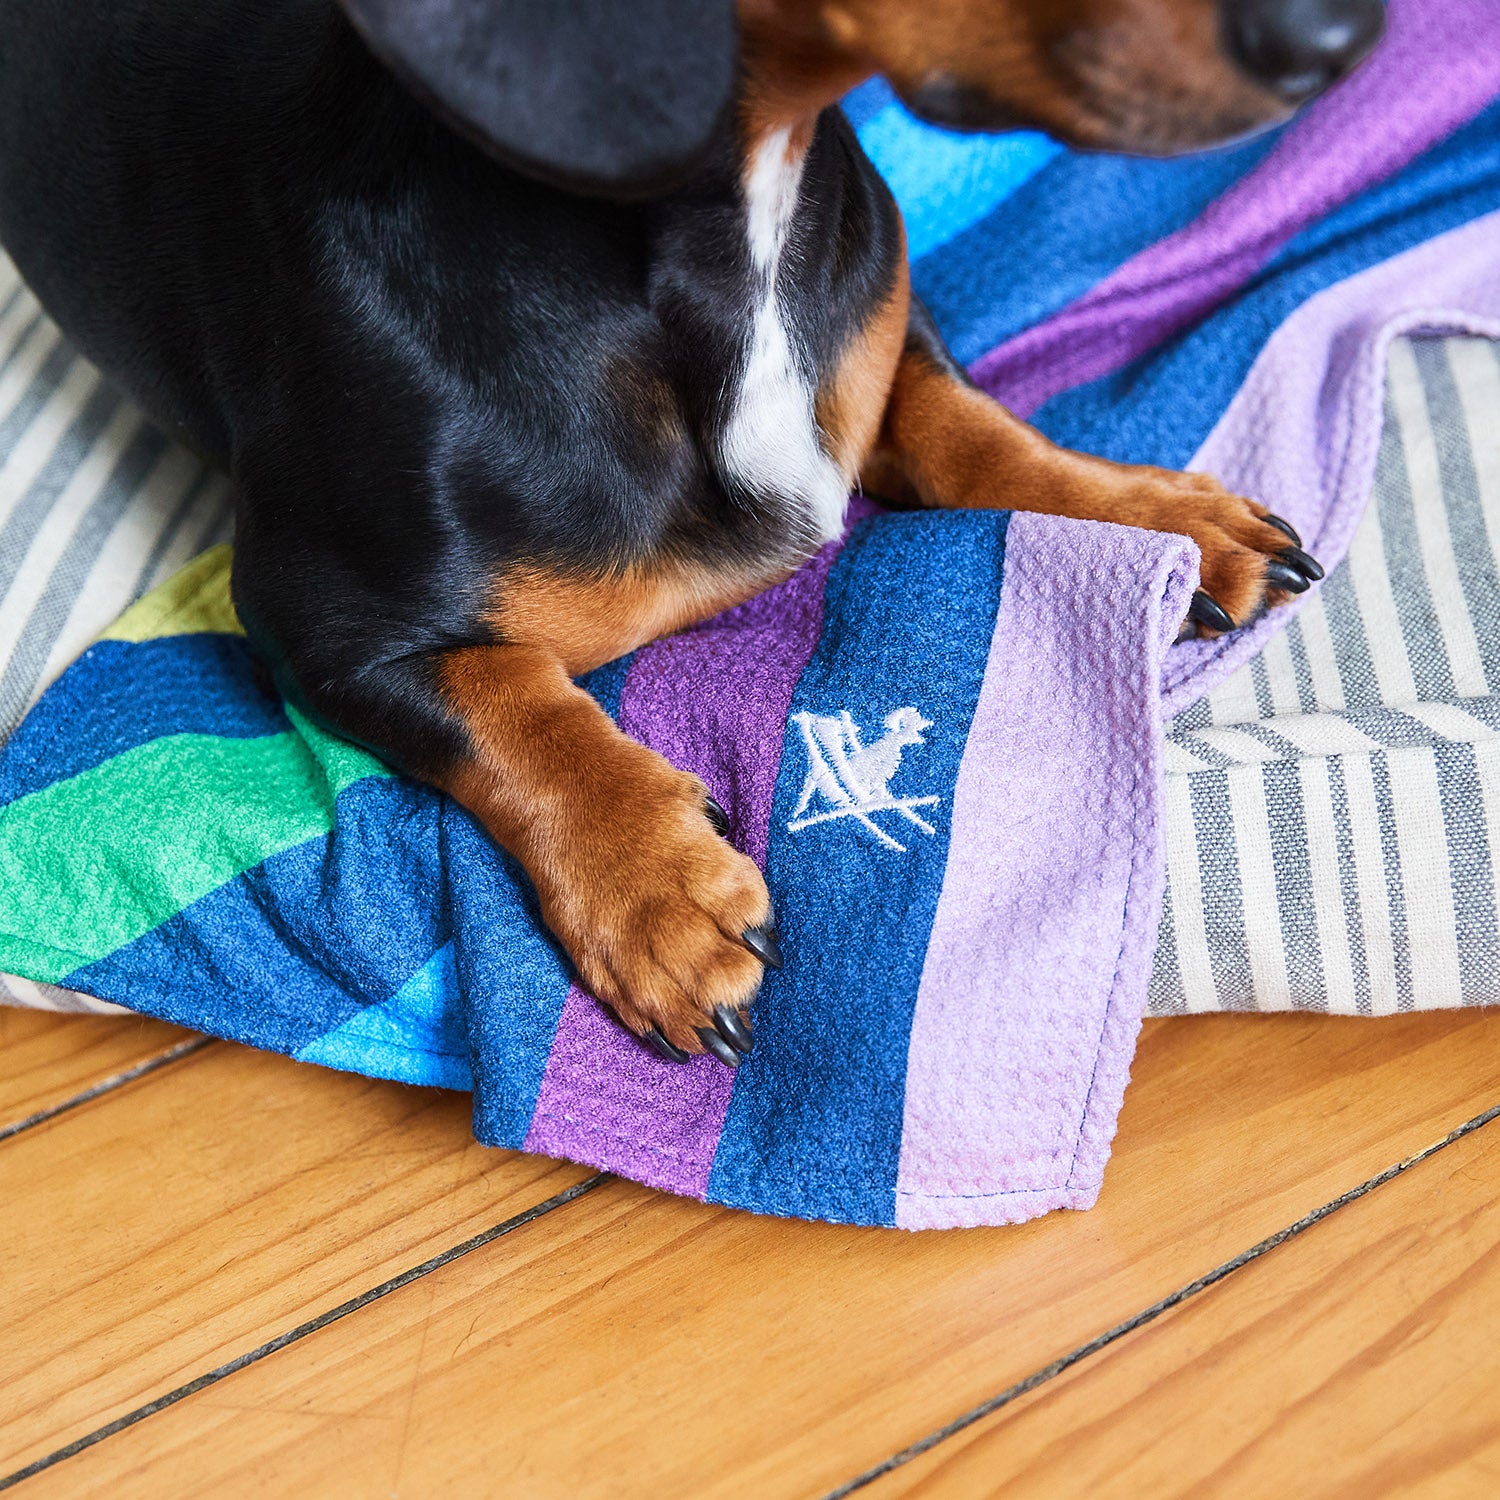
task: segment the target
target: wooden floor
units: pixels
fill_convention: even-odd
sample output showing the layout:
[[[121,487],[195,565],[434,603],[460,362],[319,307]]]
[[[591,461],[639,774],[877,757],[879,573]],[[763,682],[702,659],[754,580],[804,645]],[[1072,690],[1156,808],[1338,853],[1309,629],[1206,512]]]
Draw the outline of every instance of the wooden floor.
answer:
[[[131,1019],[0,1012],[0,1468],[23,1496],[552,1497],[1015,1496],[1500,1496],[1500,1078],[1500,1012],[1382,1020],[1210,1017],[1148,1024],[1099,1207],[1010,1229],[909,1234],[767,1220],[677,1200],[568,1165],[478,1148],[467,1137],[467,1097],[362,1080]]]

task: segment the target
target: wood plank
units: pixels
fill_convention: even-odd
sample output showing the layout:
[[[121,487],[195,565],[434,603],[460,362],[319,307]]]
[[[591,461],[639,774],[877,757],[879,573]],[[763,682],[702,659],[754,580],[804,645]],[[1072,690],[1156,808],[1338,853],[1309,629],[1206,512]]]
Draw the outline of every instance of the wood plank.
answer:
[[[0,1195],[6,1227],[0,1251],[0,1475],[17,1468],[580,1180],[583,1169],[477,1146],[469,1133],[469,1096],[363,1079],[222,1043],[25,1133],[0,1149]]]
[[[1481,1497],[1500,1493],[1500,1402],[1496,1395],[1495,1329],[1500,1323],[1500,1124],[1491,1124],[1451,1146],[998,1413],[860,1492],[873,1500],[902,1496],[983,1497],[1150,1497],[1215,1496]]]
[[[0,1005],[0,1131],[7,1131],[38,1112],[53,1109],[88,1089],[158,1058],[193,1037],[193,1033],[170,1024],[136,1016],[64,1014]]]
[[[701,1496],[806,1497],[833,1487],[1477,1113],[1497,1095],[1500,1014],[1460,1013],[1364,1022],[1304,1017],[1209,1017],[1148,1027],[1100,1206],[1014,1228],[917,1235],[764,1219],[666,1198],[623,1183],[611,1185],[62,1463],[33,1482],[36,1497],[178,1493],[353,1495]]]

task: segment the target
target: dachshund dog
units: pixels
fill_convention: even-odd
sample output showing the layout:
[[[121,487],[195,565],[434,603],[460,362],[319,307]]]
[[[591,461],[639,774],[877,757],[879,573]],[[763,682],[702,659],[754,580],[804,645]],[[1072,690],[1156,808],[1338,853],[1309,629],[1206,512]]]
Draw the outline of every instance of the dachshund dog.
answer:
[[[767,888],[701,783],[624,735],[574,678],[766,589],[840,533],[851,486],[907,506],[1019,508],[1187,534],[1203,553],[1189,629],[1227,632],[1322,575],[1287,524],[1205,476],[1129,467],[1059,449],[969,384],[910,290],[901,217],[836,102],[875,72],[923,119],[963,129],[1035,128],[1081,148],[1169,155],[1275,125],[1358,63],[1382,31],[1379,0],[588,0],[4,0],[0,7],[0,238],[49,312],[78,345],[164,422],[228,468],[238,497],[232,594],[252,645],[286,698],[312,718],[456,798],[528,872],[548,924],[590,991],[664,1057],[710,1051],[732,1066],[751,1048],[748,1008],[780,951]]]

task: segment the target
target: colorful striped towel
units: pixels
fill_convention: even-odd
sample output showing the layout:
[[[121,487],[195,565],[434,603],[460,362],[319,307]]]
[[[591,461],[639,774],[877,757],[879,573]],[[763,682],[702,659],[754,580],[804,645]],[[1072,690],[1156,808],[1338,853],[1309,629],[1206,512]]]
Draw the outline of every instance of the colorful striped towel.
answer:
[[[0,967],[257,1045],[372,1074],[473,1089],[480,1140],[583,1159],[677,1192],[769,1212],[914,1228],[1012,1221],[1096,1197],[1146,993],[1161,894],[1160,721],[1250,654],[1275,621],[1220,643],[1167,648],[1193,580],[1192,550],[1178,539],[1020,514],[886,515],[860,501],[846,539],[770,594],[592,675],[587,685],[628,730],[702,776],[731,815],[735,840],[765,865],[789,960],[756,1004],[757,1051],[736,1074],[710,1059],[667,1065],[620,1033],[572,983],[516,869],[453,804],[312,727],[257,691],[226,593],[227,552],[212,551],[128,614],[53,685],[0,757]],[[1500,13],[1485,0],[1398,0],[1387,46],[1368,67],[1279,135],[1202,158],[1164,164],[1075,156],[1039,139],[964,140],[917,127],[875,86],[852,98],[849,111],[907,208],[918,287],[979,379],[1057,438],[1120,458],[1210,468],[1292,518],[1327,563],[1341,557],[1374,472],[1386,343],[1413,328],[1500,334]]]

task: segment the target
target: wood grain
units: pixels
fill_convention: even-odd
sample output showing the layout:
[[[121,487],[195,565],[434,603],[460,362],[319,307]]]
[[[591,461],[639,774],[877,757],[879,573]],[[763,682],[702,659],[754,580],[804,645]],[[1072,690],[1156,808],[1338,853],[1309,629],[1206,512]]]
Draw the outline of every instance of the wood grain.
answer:
[[[6,1227],[0,1249],[0,1474],[5,1474],[392,1275],[550,1196],[587,1173],[571,1166],[478,1147],[469,1134],[469,1096],[367,1080],[222,1043],[12,1139],[0,1149],[0,1195]]]
[[[47,1471],[27,1491],[38,1496],[213,1494],[474,1496],[813,1496],[833,1487],[1471,1117],[1496,1098],[1500,1014],[1457,1013],[1365,1022],[1303,1017],[1209,1017],[1148,1027],[1100,1206],[1010,1229],[915,1235],[754,1218],[613,1184]]]
[[[133,1016],[61,1014],[0,1005],[0,1131],[8,1130],[36,1113],[55,1108],[84,1091],[161,1056],[191,1038],[193,1033],[159,1021]]]
[[[1500,1316],[1500,1123],[1494,1123],[1451,1146],[1020,1401],[860,1492],[870,1500],[909,1496],[1122,1500],[1283,1495],[1377,1500],[1381,1497],[1490,1497],[1500,1493],[1500,1419],[1495,1332]]]

